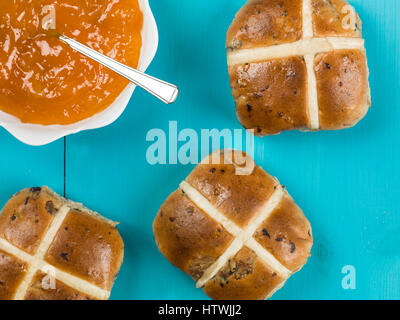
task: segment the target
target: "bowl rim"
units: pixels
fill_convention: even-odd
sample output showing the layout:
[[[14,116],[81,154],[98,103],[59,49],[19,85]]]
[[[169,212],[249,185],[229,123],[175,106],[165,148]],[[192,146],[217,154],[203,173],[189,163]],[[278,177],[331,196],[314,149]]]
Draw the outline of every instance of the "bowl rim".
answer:
[[[91,117],[72,124],[64,125],[46,125],[23,123],[16,117],[0,110],[0,126],[2,127],[18,140],[28,145],[35,146],[42,146],[53,142],[63,137],[83,131],[95,129],[107,126],[117,120],[124,111],[131,99],[133,93],[136,87],[133,83],[129,83],[112,104],[102,111],[96,114]],[[145,72],[154,58],[158,48],[159,37],[157,25],[148,0],[138,0],[139,5],[143,15],[143,26],[141,32],[142,40],[142,44],[138,66],[138,70]]]

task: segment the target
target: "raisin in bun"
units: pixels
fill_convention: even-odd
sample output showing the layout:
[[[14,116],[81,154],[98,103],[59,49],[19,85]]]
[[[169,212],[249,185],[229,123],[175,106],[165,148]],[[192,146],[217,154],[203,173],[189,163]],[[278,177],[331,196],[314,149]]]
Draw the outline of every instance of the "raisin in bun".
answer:
[[[364,117],[370,107],[370,92],[368,80],[368,69],[364,41],[361,37],[361,22],[354,10],[345,0],[249,0],[237,14],[227,34],[227,56],[232,93],[235,101],[237,115],[244,128],[254,130],[255,134],[261,136],[276,134],[286,130],[305,130],[309,131],[342,129],[352,127]]]

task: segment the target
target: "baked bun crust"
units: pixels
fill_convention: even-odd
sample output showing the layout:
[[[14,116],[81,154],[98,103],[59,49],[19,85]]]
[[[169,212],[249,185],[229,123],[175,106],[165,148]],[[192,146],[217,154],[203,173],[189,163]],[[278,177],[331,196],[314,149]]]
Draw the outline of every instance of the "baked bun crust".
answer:
[[[361,36],[361,22],[358,16],[345,0],[250,0],[238,13],[228,31],[226,44],[229,73],[232,92],[235,102],[238,119],[246,129],[254,130],[255,134],[261,136],[276,134],[286,130],[303,130],[310,131],[343,129],[353,126],[365,116],[371,103],[368,79],[368,69],[364,42]]]
[[[10,199],[1,211],[0,220],[0,281],[6,285],[0,287],[0,299],[16,299],[71,300],[94,299],[108,299],[114,281],[118,273],[123,260],[124,245],[115,223],[110,221],[74,202],[66,200],[46,187],[25,189],[19,192]]]
[[[259,300],[269,297],[282,286],[291,274],[301,269],[308,259],[313,242],[310,224],[302,212],[279,182],[255,164],[247,154],[237,151],[225,150],[213,153],[199,164],[175,192],[162,205],[154,221],[153,228],[156,243],[160,251],[172,264],[191,276],[210,298],[216,299]],[[239,164],[244,157],[253,163],[252,170],[246,175],[238,173]],[[221,155],[220,161],[216,164],[214,155]],[[233,161],[228,161],[223,157],[228,154]]]

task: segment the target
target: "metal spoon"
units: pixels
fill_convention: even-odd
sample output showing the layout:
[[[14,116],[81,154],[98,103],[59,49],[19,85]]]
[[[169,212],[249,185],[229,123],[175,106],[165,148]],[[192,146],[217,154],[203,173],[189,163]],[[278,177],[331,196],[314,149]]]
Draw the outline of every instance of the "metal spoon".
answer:
[[[58,35],[58,38],[75,50],[88,57],[94,60],[124,77],[136,85],[139,86],[165,103],[170,104],[175,102],[179,93],[178,87],[174,85],[153,77],[116,61],[84,45],[77,41],[62,35]]]

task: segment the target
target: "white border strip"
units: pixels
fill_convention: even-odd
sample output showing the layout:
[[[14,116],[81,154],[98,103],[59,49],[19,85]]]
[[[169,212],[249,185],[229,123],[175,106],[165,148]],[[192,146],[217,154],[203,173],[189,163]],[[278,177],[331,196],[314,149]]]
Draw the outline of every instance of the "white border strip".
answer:
[[[287,57],[296,56],[303,56],[311,54],[314,55],[320,53],[343,49],[353,49],[364,50],[364,39],[360,38],[330,37],[323,38],[302,39],[295,42],[272,46],[238,50],[227,53],[228,66],[232,66],[242,64]]]
[[[304,58],[306,63],[307,73],[307,111],[309,119],[309,126],[311,130],[318,130],[320,126],[319,121],[319,109],[318,96],[317,83],[316,76],[314,70],[314,63],[315,57],[314,53],[309,55],[305,55]]]
[[[313,13],[312,7],[311,0],[303,0],[303,6],[302,10],[303,24],[302,28],[303,30],[303,38],[312,38],[314,34],[313,30],[313,26],[312,11]]]

